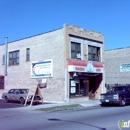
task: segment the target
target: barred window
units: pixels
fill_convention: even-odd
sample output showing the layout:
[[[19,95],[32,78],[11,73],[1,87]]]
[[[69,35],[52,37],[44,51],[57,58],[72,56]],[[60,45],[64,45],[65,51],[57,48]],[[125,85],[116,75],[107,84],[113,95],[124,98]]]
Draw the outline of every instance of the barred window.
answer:
[[[19,50],[11,52],[9,52],[9,65],[15,65],[19,64]]]
[[[30,48],[27,48],[26,51],[26,61],[30,61]]]

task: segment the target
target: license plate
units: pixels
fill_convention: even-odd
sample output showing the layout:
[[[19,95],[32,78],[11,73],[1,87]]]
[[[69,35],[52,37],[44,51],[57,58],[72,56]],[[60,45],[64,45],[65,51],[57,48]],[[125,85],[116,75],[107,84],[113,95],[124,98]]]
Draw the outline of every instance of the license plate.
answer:
[[[109,100],[105,100],[105,102],[109,102]]]

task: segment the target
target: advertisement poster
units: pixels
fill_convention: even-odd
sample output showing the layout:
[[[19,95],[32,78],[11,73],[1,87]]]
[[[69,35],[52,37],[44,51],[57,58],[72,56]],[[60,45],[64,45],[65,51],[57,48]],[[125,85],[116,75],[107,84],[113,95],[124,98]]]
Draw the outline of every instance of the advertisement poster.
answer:
[[[32,62],[31,65],[31,78],[46,78],[53,77],[53,60],[43,60],[45,61],[40,61]]]
[[[128,63],[124,63],[126,64],[121,64],[120,67],[120,72],[126,72],[130,71],[130,64]]]
[[[76,84],[75,80],[71,80],[71,86],[76,86]]]
[[[71,93],[76,93],[76,87],[71,87]]]

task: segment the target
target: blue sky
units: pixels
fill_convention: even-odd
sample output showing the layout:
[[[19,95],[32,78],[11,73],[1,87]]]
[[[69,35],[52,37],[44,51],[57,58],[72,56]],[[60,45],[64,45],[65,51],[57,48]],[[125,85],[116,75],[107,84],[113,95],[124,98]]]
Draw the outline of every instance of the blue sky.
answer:
[[[50,31],[53,30],[63,27],[63,24],[66,23],[72,25],[77,25],[82,28],[89,30],[96,30],[101,33],[104,34],[105,40],[104,39],[105,50],[107,50],[125,47],[129,47],[130,45],[130,0],[0,0],[0,44],[3,44],[5,36],[8,36],[8,40],[9,42],[27,37]]]

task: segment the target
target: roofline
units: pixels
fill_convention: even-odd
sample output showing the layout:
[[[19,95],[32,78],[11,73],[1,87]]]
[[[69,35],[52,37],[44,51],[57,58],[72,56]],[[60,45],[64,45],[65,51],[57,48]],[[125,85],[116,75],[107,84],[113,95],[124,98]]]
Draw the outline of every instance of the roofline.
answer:
[[[122,49],[130,48],[130,46],[126,47],[118,48],[107,50],[104,51],[109,51]]]
[[[49,31],[42,33],[41,33],[34,35],[23,38],[9,42],[7,43],[10,43],[22,40],[27,39],[41,35],[52,32],[58,30],[62,29],[64,27],[60,28]],[[0,46],[5,45],[5,43],[1,44],[0,45]]]

